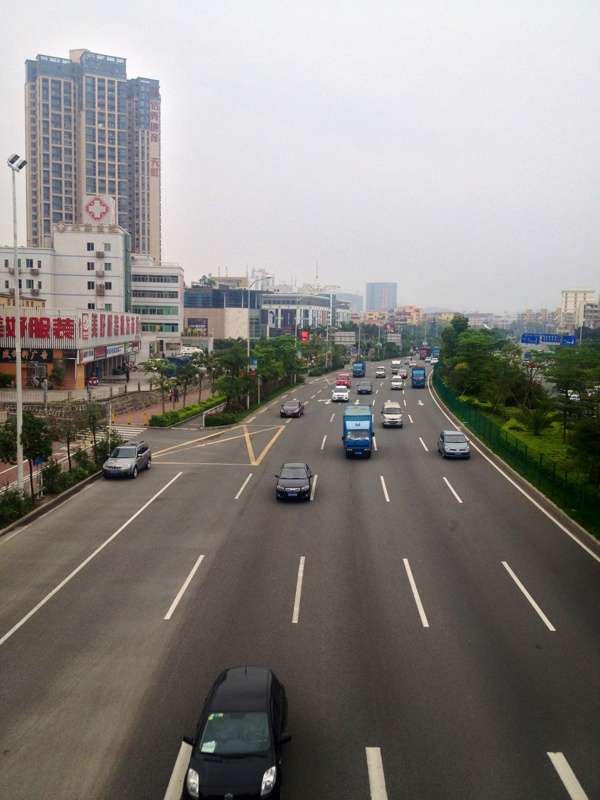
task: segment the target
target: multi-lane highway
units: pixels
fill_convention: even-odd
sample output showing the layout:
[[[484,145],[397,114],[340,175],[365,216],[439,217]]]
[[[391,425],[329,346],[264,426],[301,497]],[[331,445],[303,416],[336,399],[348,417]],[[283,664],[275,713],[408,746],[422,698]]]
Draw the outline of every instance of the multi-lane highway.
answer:
[[[470,461],[444,461],[435,448],[440,429],[453,427],[428,390],[389,391],[389,379],[374,380],[374,394],[359,401],[374,403],[377,449],[370,461],[346,460],[341,443],[343,404],[330,404],[331,376],[300,385],[287,396],[307,402],[302,419],[280,420],[278,400],[233,429],[151,431],[146,435],[154,453],[152,468],[133,481],[98,481],[29,526],[0,537],[0,799],[41,797],[45,800],[159,800],[175,796],[184,770],[183,734],[193,732],[206,691],[222,668],[246,663],[270,666],[287,686],[291,740],[284,752],[285,800],[391,800],[418,798],[558,800],[600,797],[600,564],[597,556],[570,536],[489,461],[475,442]],[[298,504],[276,502],[274,474],[283,461],[307,461],[316,476],[312,501]],[[397,399],[405,406],[404,429],[382,429],[378,417],[384,399]]]

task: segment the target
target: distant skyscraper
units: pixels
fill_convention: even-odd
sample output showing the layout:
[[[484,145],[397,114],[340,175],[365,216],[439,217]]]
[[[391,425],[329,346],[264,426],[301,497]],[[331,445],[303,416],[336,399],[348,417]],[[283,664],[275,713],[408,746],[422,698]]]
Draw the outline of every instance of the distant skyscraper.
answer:
[[[132,252],[152,255],[158,263],[161,259],[161,210],[160,93],[158,80],[139,78],[127,80],[125,59],[80,50],[71,50],[69,59],[38,55],[36,59],[26,61],[27,226],[29,247],[45,247],[56,224],[82,223],[84,205],[96,196],[114,198],[116,223],[131,234]]]
[[[366,311],[388,311],[397,308],[397,283],[366,283]]]

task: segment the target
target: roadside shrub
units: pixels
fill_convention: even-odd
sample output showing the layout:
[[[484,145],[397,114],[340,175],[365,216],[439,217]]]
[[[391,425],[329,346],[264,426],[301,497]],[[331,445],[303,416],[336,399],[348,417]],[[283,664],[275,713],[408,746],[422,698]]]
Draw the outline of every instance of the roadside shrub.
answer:
[[[6,388],[11,387],[14,380],[13,376],[8,374],[0,373],[0,388]]]
[[[63,471],[60,463],[55,458],[50,458],[42,470],[42,477],[44,493],[47,494],[57,494],[64,489]]]
[[[210,414],[205,417],[205,427],[211,427],[229,425],[236,423],[236,415],[231,413],[220,413],[218,414]]]
[[[93,465],[92,459],[87,451],[83,449],[79,449],[74,452],[71,459],[75,462],[76,466],[81,468],[85,470],[88,475]]]
[[[26,492],[22,494],[16,490],[7,489],[0,494],[0,526],[3,527],[18,519],[35,508],[36,502],[35,498]]]
[[[168,427],[177,423],[198,415],[224,402],[225,398],[220,396],[207,399],[199,404],[195,404],[179,409],[170,410],[163,413],[155,414],[150,418],[149,425],[153,427]]]

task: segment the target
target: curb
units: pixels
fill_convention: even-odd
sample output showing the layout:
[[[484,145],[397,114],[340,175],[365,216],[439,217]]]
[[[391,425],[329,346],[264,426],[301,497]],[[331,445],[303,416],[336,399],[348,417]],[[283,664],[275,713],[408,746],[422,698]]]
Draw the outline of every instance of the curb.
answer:
[[[0,537],[14,530],[27,525],[65,502],[102,476],[102,470],[99,471],[89,476],[72,487],[71,487],[44,504],[16,520],[0,530]]]

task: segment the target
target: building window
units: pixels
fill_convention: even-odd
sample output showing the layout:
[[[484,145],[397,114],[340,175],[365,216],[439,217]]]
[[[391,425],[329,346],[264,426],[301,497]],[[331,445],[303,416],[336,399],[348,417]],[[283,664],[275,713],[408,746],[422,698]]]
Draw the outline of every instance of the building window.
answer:
[[[108,281],[106,281],[104,285],[106,290],[111,290],[112,288],[112,282]]]
[[[104,270],[106,271],[110,271],[112,270],[112,266],[111,263],[105,263],[104,266]],[[105,247],[106,249],[106,244]]]
[[[34,281],[31,279],[27,279],[26,282],[26,288],[29,289],[33,289],[34,287]]]
[[[40,291],[42,288],[42,281],[38,281],[37,287]]]
[[[42,269],[42,264],[41,260],[38,260],[37,263],[37,267],[38,269]]]
[[[95,282],[93,281],[89,281],[88,280],[87,285],[88,290],[93,290],[95,287]]]
[[[7,280],[5,280],[5,288],[8,289],[9,289],[9,281]]]
[[[31,258],[26,258],[26,267],[29,268],[33,268],[33,259]]]
[[[4,264],[5,268],[8,268],[9,266],[9,260],[7,259],[5,259]]]
[[[111,243],[104,243],[103,247],[106,252],[110,252],[111,250]]]
[[[87,242],[87,251],[89,252],[94,251],[95,247],[94,248],[94,243],[90,242]]]
[[[87,304],[88,309],[95,309],[95,303],[91,302]]]
[[[104,307],[104,310],[108,311],[112,311],[112,304],[110,303],[106,303]]]
[[[92,271],[95,269],[95,265],[94,262],[87,262],[87,269],[88,271]]]

